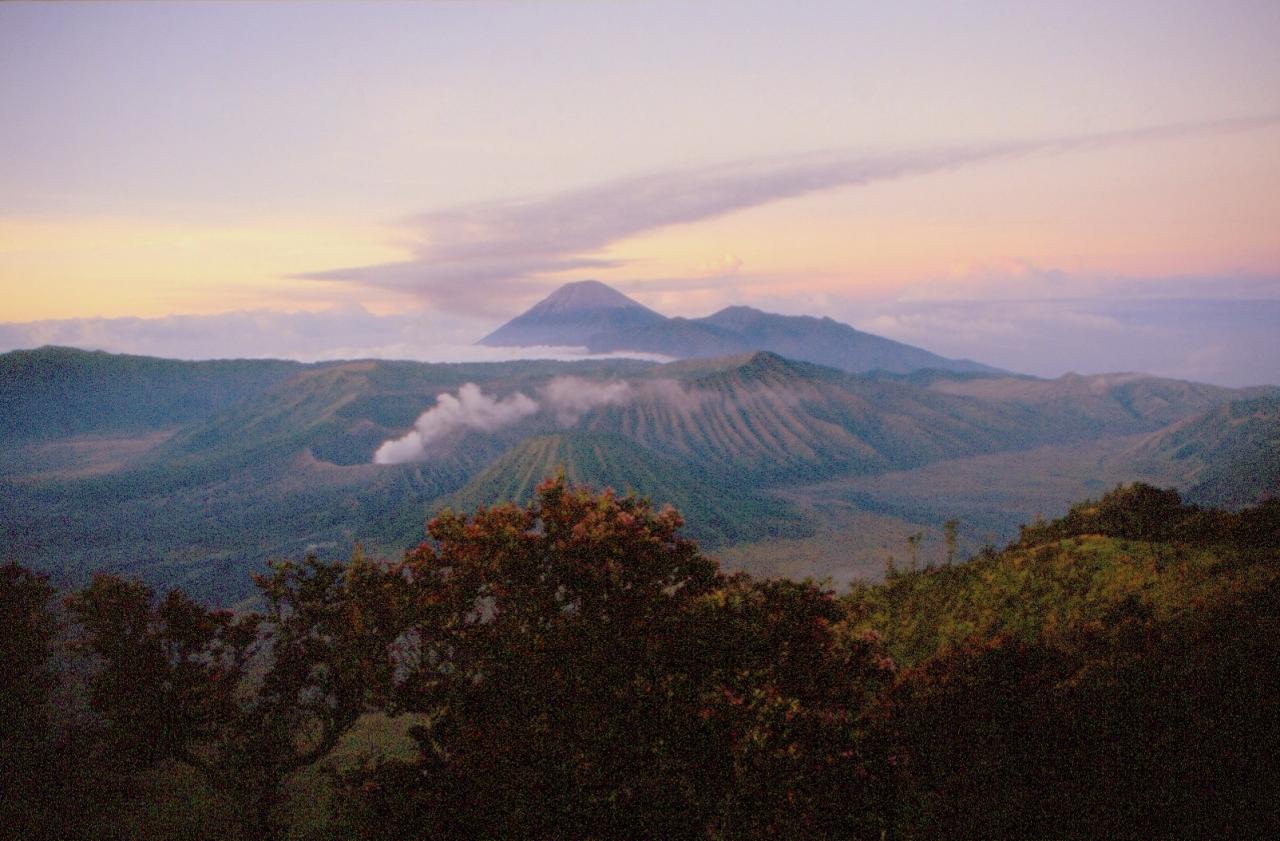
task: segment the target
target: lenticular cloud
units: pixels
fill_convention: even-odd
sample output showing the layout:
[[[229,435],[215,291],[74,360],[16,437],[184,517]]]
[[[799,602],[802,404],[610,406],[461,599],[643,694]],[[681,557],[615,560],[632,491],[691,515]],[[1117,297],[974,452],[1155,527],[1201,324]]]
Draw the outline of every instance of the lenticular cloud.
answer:
[[[539,410],[538,404],[526,395],[518,392],[504,399],[497,399],[484,395],[479,387],[470,382],[460,388],[456,396],[444,393],[437,397],[436,405],[419,416],[412,431],[400,438],[388,441],[380,446],[373,457],[376,464],[395,464],[419,460],[425,457],[431,444],[454,430],[469,429],[492,431],[533,414]]]

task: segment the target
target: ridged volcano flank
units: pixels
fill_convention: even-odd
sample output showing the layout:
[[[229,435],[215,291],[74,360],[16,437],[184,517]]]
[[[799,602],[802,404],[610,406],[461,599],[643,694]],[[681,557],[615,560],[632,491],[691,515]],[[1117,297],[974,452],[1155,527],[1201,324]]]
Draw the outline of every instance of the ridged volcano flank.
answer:
[[[530,437],[511,448],[471,480],[464,488],[436,502],[434,509],[449,507],[463,512],[504,501],[525,503],[533,498],[537,484],[561,471],[570,482],[590,484],[598,488],[611,487],[621,493],[634,492],[651,500],[657,507],[671,503],[686,517],[687,533],[708,546],[780,536],[801,536],[810,532],[790,506],[746,490],[737,483],[720,484],[679,462],[619,435],[573,432]]]
[[[645,327],[665,321],[664,317],[601,282],[589,280],[564,285],[523,314],[513,319],[480,341],[482,345],[504,347],[551,346],[586,346],[597,335]]]
[[[693,385],[701,386],[711,383],[731,381],[744,386],[774,384],[791,384],[804,380],[845,380],[847,376],[835,369],[789,359],[768,351],[756,351],[709,359],[691,359],[666,364],[651,371],[649,376],[659,379],[673,379]]]

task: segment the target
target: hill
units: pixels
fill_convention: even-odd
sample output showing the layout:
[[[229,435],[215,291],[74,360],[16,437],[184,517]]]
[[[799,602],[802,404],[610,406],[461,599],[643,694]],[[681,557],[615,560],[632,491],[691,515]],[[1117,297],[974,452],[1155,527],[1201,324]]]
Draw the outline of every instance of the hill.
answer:
[[[1024,407],[1034,412],[1039,422],[1061,430],[1064,435],[1091,436],[1102,434],[1117,435],[1152,431],[1242,396],[1240,391],[1218,386],[1157,377],[1136,373],[1115,373],[1084,376],[1072,373],[1053,379],[1018,376],[957,376],[949,372],[929,371],[909,377],[907,381],[938,393],[976,398],[990,403]]]
[[[46,440],[80,434],[134,432],[182,425],[208,417],[252,395],[279,384],[307,367],[300,363],[280,360],[220,360],[191,362],[48,346],[33,350],[21,350],[0,354],[0,438],[10,442]]]
[[[296,374],[162,435],[149,431],[112,438],[79,435],[48,441],[5,440],[0,450],[0,534],[5,558],[23,559],[53,573],[58,583],[77,584],[97,568],[128,570],[161,587],[181,583],[205,600],[232,605],[247,593],[244,572],[261,568],[269,558],[317,552],[346,555],[357,540],[389,556],[419,540],[429,501],[461,488],[474,474],[528,433],[527,427],[508,437],[476,433],[461,435],[435,457],[417,463],[383,466],[369,463],[382,440],[399,435],[443,393],[454,392],[464,382],[477,382],[495,393],[535,388],[558,375],[625,376],[652,366],[632,359],[574,363],[528,362],[435,365],[409,362],[370,361],[294,367]],[[129,428],[130,403],[112,394],[114,365],[127,372],[136,358],[103,354],[95,358],[102,368],[101,399],[124,418],[105,413],[98,428]],[[83,471],[87,453],[101,463],[100,469]],[[544,416],[545,432],[554,428],[554,421]]]
[[[745,306],[734,306],[700,319],[675,319],[618,332],[598,335],[588,344],[589,349],[598,352],[629,350],[659,353],[683,358],[717,356],[752,350],[770,351],[794,359],[828,366],[854,373],[874,371],[908,372],[920,369],[937,369],[960,372],[992,373],[997,370],[969,360],[947,359],[919,348],[860,331],[828,318],[776,315]]]
[[[744,306],[730,307],[703,318],[666,318],[598,281],[583,281],[566,285],[478,342],[490,346],[526,347],[544,345],[582,345],[592,352],[646,352],[678,358],[717,357],[755,351],[770,351],[793,359],[821,364],[856,373],[878,370],[905,372],[928,368],[960,372],[996,373],[996,369],[968,360],[949,359],[912,346],[860,331],[828,318],[775,315]]]
[[[188,363],[102,354],[43,352],[50,376],[10,387],[44,437],[5,436],[0,447],[0,534],[6,553],[56,573],[60,583],[75,584],[101,566],[137,572],[159,587],[178,582],[213,602],[234,603],[247,593],[243,572],[275,557],[313,552],[342,556],[358,541],[374,553],[392,557],[419,538],[424,518],[452,493],[459,508],[526,494],[541,476],[563,465],[571,478],[643,494],[689,511],[697,536],[762,571],[781,541],[789,541],[789,573],[831,572],[841,579],[882,568],[884,553],[899,554],[902,536],[927,529],[933,544],[942,521],[962,515],[982,524],[961,542],[978,546],[984,533],[1003,535],[1032,512],[1055,513],[1080,492],[1110,482],[1154,476],[1125,470],[1108,441],[1135,429],[1145,433],[1246,393],[1151,378],[1050,381],[961,373],[862,376],[765,352],[658,364],[627,359],[448,364],[364,360],[320,365]],[[425,413],[456,397],[465,383],[474,383],[489,401],[523,396],[537,408],[493,425],[454,424],[403,464],[372,464],[380,445],[410,434]],[[86,382],[98,411],[70,391],[47,388],[44,382]],[[87,420],[61,434],[54,421],[67,411]],[[1032,447],[1055,446],[1054,455],[1023,463]],[[163,372],[161,379],[138,379],[136,371]]]
[[[585,415],[579,425],[586,430],[618,434],[656,450],[698,464],[702,470],[767,482],[796,482],[849,473],[867,473],[919,465],[960,455],[1023,447],[1045,439],[1025,410],[852,375],[822,366],[790,360],[766,351],[714,360],[690,360],[650,369],[646,377],[654,384],[624,404],[599,408]]]
[[[1280,396],[1265,396],[1231,402],[1175,424],[1151,436],[1131,453],[1133,464],[1148,471],[1167,470],[1178,477],[1188,489],[1186,497],[1197,504],[1236,508],[1280,497]]]
[[[1275,625],[1280,605],[1280,509],[1273,505],[1232,514],[1183,506],[1175,495],[1136,485],[1076,506],[1067,518],[1032,529],[1004,552],[988,551],[968,563],[897,574],[881,585],[858,587],[845,600],[853,626],[887,646],[899,671],[880,714],[897,720],[888,728],[909,760],[913,793],[904,837],[993,838],[1201,838],[1224,834],[1270,838],[1280,823],[1268,781],[1277,775],[1274,662],[1280,651]]]
[[[649,499],[655,506],[672,505],[685,515],[687,534],[710,547],[774,537],[800,536],[808,532],[800,517],[782,504],[742,488],[711,482],[687,465],[613,434],[562,433],[531,437],[517,444],[475,476],[464,488],[437,501],[432,508],[466,511],[504,501],[525,504],[533,499],[536,487],[548,477],[562,473],[570,482],[635,494]]]
[[[1154,617],[1168,619],[1177,613],[1204,610],[1210,597],[1228,601],[1244,590],[1280,587],[1280,570],[1273,555],[1280,546],[1280,509],[1273,504],[1234,515],[1184,504],[1177,493],[1138,483],[1118,487],[1097,499],[1078,502],[1063,518],[1024,525],[1020,538],[1002,551],[986,550],[964,563],[898,571],[882,585],[856,587],[848,598],[867,627],[885,633],[899,662],[912,665],[959,645],[971,637],[1005,634],[1028,640],[1069,624],[1100,622],[1139,601]]]

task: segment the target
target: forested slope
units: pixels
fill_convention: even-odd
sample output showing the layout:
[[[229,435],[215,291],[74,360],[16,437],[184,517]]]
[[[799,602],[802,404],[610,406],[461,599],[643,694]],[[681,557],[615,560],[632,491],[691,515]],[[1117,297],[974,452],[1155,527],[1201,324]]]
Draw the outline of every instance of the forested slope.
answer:
[[[118,577],[101,575],[55,610],[49,584],[17,565],[0,568],[5,728],[0,770],[7,793],[0,818],[27,837],[236,838],[449,838],[926,839],[1274,837],[1280,826],[1274,787],[1280,754],[1274,663],[1280,658],[1280,504],[1231,513],[1184,506],[1176,493],[1136,484],[1083,503],[1059,520],[1029,524],[1016,544],[954,565],[896,572],[884,583],[837,595],[815,584],[725,575],[678,532],[678,518],[637,501],[570,488],[561,480],[543,485],[530,505],[443,516],[430,526],[430,539],[390,566],[367,560],[286,562],[261,579],[264,613],[213,612],[175,592],[163,597]]]

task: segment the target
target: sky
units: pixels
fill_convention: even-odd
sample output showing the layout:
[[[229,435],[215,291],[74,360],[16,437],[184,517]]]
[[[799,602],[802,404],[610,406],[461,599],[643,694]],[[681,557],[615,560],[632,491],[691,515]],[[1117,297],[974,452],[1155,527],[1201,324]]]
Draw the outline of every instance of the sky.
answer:
[[[701,316],[731,304],[831,317],[932,351],[1044,376],[1130,369],[1236,386],[1280,380],[1280,3],[1258,2],[1138,2],[1004,3],[220,3],[0,4],[0,350],[50,342],[188,358],[250,356],[488,359],[507,355],[472,343],[567,280],[600,279],[667,315]]]

